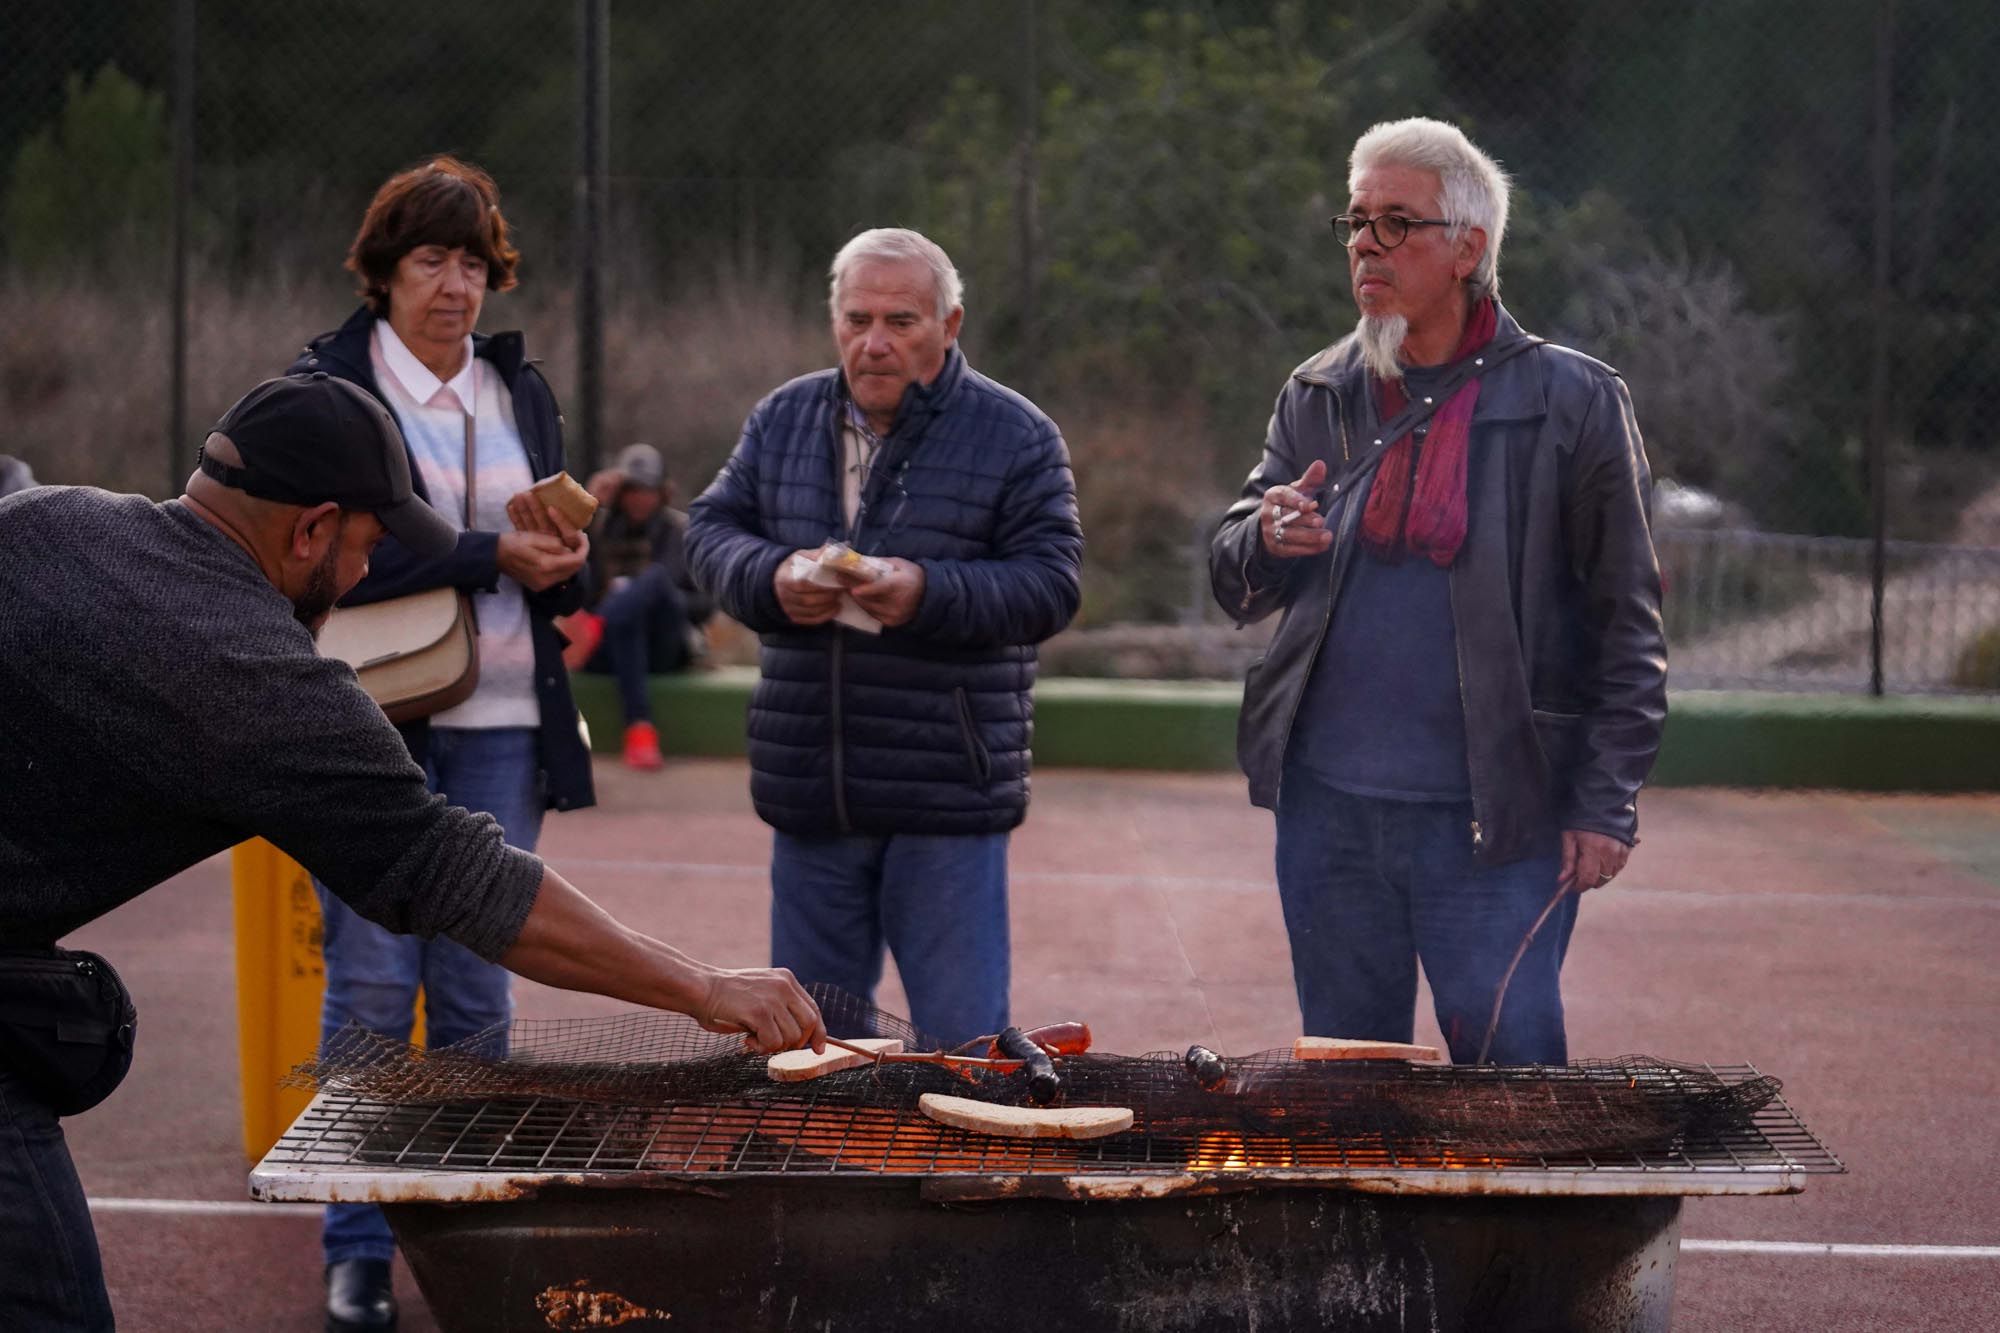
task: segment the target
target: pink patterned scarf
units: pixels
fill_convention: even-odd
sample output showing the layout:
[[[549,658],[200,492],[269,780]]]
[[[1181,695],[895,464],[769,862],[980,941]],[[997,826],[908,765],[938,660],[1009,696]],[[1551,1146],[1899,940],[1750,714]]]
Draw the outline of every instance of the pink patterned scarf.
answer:
[[[1413,481],[1411,459],[1416,450],[1412,435],[1406,434],[1391,445],[1381,464],[1362,516],[1361,541],[1372,554],[1389,561],[1400,559],[1404,547],[1445,569],[1454,561],[1467,532],[1467,462],[1469,428],[1480,389],[1479,377],[1463,384],[1432,417]],[[1497,326],[1496,302],[1486,297],[1474,307],[1451,365],[1473,355],[1491,341]],[[1409,404],[1402,382],[1376,381],[1381,419],[1390,421]]]

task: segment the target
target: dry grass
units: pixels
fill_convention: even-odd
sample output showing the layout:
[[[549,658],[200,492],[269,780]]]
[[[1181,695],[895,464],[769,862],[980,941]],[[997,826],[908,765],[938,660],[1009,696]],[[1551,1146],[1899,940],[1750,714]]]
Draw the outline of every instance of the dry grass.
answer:
[[[238,282],[205,273],[192,285],[187,415],[168,459],[170,325],[157,278],[125,286],[100,274],[34,280],[0,277],[0,293],[10,317],[0,329],[0,409],[8,426],[0,451],[22,457],[44,483],[85,484],[161,497],[179,491],[207,425],[253,383],[284,370],[311,336],[336,326],[353,308],[352,290],[333,278],[303,281],[276,275]],[[721,263],[675,276],[672,298],[649,298],[645,282],[613,283],[607,312],[605,455],[639,439],[661,448],[684,502],[706,486],[733,446],[745,415],[761,397],[792,376],[830,364],[833,354],[822,305],[810,284]],[[1198,400],[1100,380],[1088,388],[1052,391],[1047,403],[1071,445],[1088,543],[1082,624],[1171,619],[1202,599],[1197,527],[1223,501],[1212,485],[1214,444]],[[482,328],[521,328],[562,402],[573,401],[575,326],[570,294],[526,289],[488,298]]]
[[[9,317],[0,333],[0,406],[10,424],[3,450],[28,460],[39,480],[164,495],[172,477],[176,490],[206,426],[253,383],[284,369],[310,336],[336,326],[353,307],[352,293],[337,281],[302,283],[275,276],[237,284],[206,276],[193,284],[188,355],[188,418],[177,438],[179,466],[170,473],[167,457],[170,326],[162,293],[77,278],[0,283]],[[827,335],[817,311],[803,310],[777,284],[717,270],[670,302],[613,293],[606,329],[606,453],[640,438],[661,447],[685,494],[704,485],[734,444],[742,419],[757,399],[786,378],[825,363]],[[566,290],[543,296],[519,291],[490,297],[481,324],[486,329],[522,328],[561,400],[574,397],[574,309]]]

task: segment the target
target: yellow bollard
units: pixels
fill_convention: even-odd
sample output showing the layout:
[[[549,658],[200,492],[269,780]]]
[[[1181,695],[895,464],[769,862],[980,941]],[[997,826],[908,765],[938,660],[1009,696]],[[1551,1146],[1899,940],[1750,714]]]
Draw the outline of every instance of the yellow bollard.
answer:
[[[308,872],[268,842],[258,839],[239,844],[231,853],[236,937],[239,1040],[245,1154],[253,1161],[260,1159],[310,1101],[309,1090],[280,1087],[278,1081],[317,1049],[324,979],[320,911]]]
[[[319,1038],[324,981],[321,912],[309,873],[271,844],[259,838],[237,845],[231,853],[236,939],[240,1069],[245,1153],[252,1162],[260,1160],[310,1101],[311,1090],[278,1086],[283,1076],[315,1054]],[[419,998],[412,1042],[423,1043],[423,1013]]]

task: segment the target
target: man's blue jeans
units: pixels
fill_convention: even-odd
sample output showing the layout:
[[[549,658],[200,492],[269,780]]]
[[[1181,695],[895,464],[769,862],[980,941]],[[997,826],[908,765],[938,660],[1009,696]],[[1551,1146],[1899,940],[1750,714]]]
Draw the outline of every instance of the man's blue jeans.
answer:
[[[0,1329],[46,1330],[50,1333],[100,1333],[114,1326],[91,1217],[56,1115],[12,1075],[0,1069]]]
[[[831,983],[871,1003],[882,974],[884,942],[895,958],[916,1027],[950,1046],[1007,1026],[1010,954],[1007,890],[1007,834],[943,836],[905,834],[802,839],[778,831],[773,848],[772,960],[806,983]]]
[[[655,563],[608,594],[597,608],[604,624],[604,641],[586,669],[608,671],[616,680],[625,724],[651,720],[648,692],[648,674],[678,671],[687,665],[688,614],[685,597],[665,566]]]
[[[427,1046],[437,1049],[511,1019],[510,974],[452,941],[395,934],[361,917],[316,882],[322,910],[325,987],[322,1015],[322,1044],[350,1021],[394,1039],[407,1040],[413,1027],[415,998],[421,985],[424,1000]],[[425,770],[428,787],[458,805],[496,817],[509,844],[532,852],[537,844],[544,809],[539,790],[536,731],[526,728],[482,729],[432,728]],[[393,1237],[379,1208],[366,1204],[329,1204],[323,1227],[323,1250],[327,1264],[358,1258],[389,1259],[394,1253]]]
[[[1277,874],[1306,1034],[1404,1042],[1412,1041],[1418,961],[1433,993],[1437,1020],[1457,1064],[1476,1059],[1502,975],[1525,934],[1555,892],[1560,866],[1559,837],[1553,830],[1535,855],[1502,866],[1484,867],[1474,860],[1469,803],[1420,803],[1369,798],[1338,791],[1292,764],[1283,775],[1276,826]],[[1489,1058],[1499,1063],[1565,1063],[1567,1050],[1559,977],[1578,906],[1573,893],[1545,921],[1514,974]]]

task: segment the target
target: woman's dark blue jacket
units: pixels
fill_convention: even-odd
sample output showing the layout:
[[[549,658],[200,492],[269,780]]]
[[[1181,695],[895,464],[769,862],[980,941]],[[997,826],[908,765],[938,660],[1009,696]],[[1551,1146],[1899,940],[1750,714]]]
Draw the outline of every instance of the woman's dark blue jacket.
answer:
[[[931,385],[910,387],[869,475],[851,532],[841,511],[845,382],[837,369],[804,376],[779,388],[756,406],[729,461],[689,510],[688,552],[696,578],[729,614],[762,635],[761,673],[747,722],[753,800],[760,817],[781,831],[806,837],[858,833],[984,834],[1012,829],[1026,816],[1037,644],[1063,628],[1078,609],[1082,536],[1066,446],[1053,421],[1022,396],[971,370],[955,345]],[[782,560],[842,536],[865,554],[902,557],[922,566],[926,584],[911,621],[875,636],[833,624],[796,627],[781,610],[772,581]]]
[[[588,750],[582,739],[562,657],[562,638],[550,621],[583,605],[585,588],[574,578],[543,591],[526,593],[535,659],[535,686],[541,721],[537,730],[542,789],[547,808],[567,811],[595,804]],[[497,557],[499,533],[482,531],[461,532],[453,554],[431,562],[417,558],[393,536],[385,536],[371,556],[368,576],[342,600],[344,605],[364,604],[447,585],[471,592],[495,592],[500,572]],[[511,395],[516,423],[532,474],[538,481],[564,469],[560,413],[546,381],[524,355],[524,340],[518,331],[474,336],[474,354],[493,363]],[[381,399],[368,351],[376,316],[364,305],[336,331],[314,338],[286,373],[324,372],[356,383]],[[398,727],[419,763],[427,752],[429,722],[421,719]],[[409,465],[416,494],[429,499],[420,468],[412,454]]]

